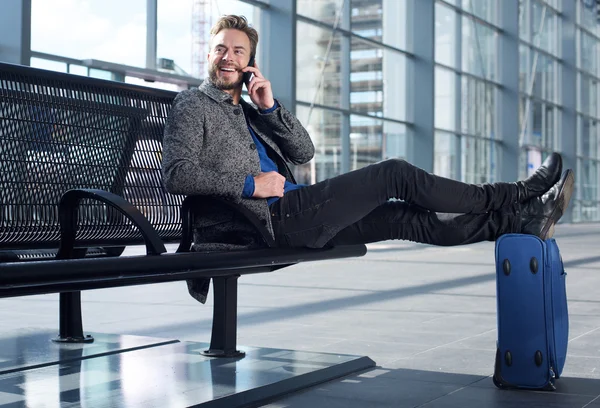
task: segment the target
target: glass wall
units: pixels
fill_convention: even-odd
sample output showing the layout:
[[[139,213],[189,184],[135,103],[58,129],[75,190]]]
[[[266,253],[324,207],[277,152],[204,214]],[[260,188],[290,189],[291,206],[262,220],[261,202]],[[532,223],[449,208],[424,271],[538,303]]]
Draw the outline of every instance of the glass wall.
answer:
[[[496,0],[484,1],[437,1],[435,5],[435,145],[434,173],[445,176],[459,179],[471,183],[493,182],[497,179],[498,161],[501,140],[496,129],[496,103],[499,81],[497,70],[498,59],[498,5]]]
[[[600,15],[595,2],[585,1],[577,1],[577,8],[577,103],[577,167],[576,171],[577,189],[576,199],[574,203],[574,221],[600,221],[600,197],[598,184],[600,180],[600,84],[600,55]]]
[[[316,147],[315,161],[298,169],[298,174],[310,174],[312,183],[392,157],[406,157],[407,129],[407,81],[411,55],[407,49],[407,26],[408,18],[407,0],[297,0],[297,8],[300,19],[297,23],[296,72],[296,93],[299,119],[310,132]]]
[[[146,60],[146,0],[106,0],[100,1],[66,0],[54,1],[32,0],[32,11],[31,48],[35,51],[78,59],[94,59],[144,68]]]
[[[227,14],[235,14],[244,15],[252,26],[259,29],[260,8],[244,3],[238,0],[207,0],[203,1],[191,0],[158,0],[157,6],[157,59],[172,61],[179,72],[191,75],[198,78],[205,78],[208,72],[206,63],[208,51],[209,35],[210,29],[220,16]]]
[[[281,66],[290,71],[294,92],[287,90],[289,101],[296,101],[296,114],[309,131],[316,147],[316,156],[309,164],[295,167],[299,182],[312,183],[389,158],[422,159],[431,153],[433,166],[425,170],[466,182],[479,183],[526,177],[534,171],[551,151],[563,152],[566,162],[576,170],[576,188],[572,208],[574,221],[600,221],[600,14],[597,0],[426,0],[333,0],[280,0],[276,2],[253,0],[157,0],[157,73],[164,81],[147,82],[137,74],[86,63],[87,59],[104,60],[118,65],[141,68],[146,66],[147,0],[90,2],[86,0],[32,0],[31,65],[63,72],[177,90],[182,88],[172,77],[185,78],[198,85],[207,74],[208,30],[221,14],[244,14],[259,31],[273,23],[284,32],[282,38],[293,38],[292,27],[296,28],[295,61],[283,61],[279,55],[282,49],[270,50],[268,60],[261,61],[265,37],[258,48],[258,63],[268,64],[271,75]],[[419,51],[419,67],[429,68],[434,84],[433,94],[424,96],[413,79],[415,64],[413,51]],[[412,112],[417,103],[431,108],[433,124],[413,123]],[[431,35],[412,36],[418,23],[434,24]],[[433,152],[416,151],[416,146],[428,145],[419,141],[433,137]],[[284,9],[296,10],[296,15],[282,15]],[[422,133],[431,126],[434,135]]]
[[[559,15],[559,1],[520,0],[521,5],[519,18],[520,24],[520,79],[520,139],[521,153],[520,158],[519,177],[525,177],[532,174],[550,152],[561,150],[559,135],[561,123],[562,108],[559,82],[562,67],[559,61],[561,57],[561,42],[562,20]]]
[[[119,72],[82,66],[84,60],[92,59],[117,64],[121,67],[135,67],[146,68],[147,18],[147,0],[89,2],[85,0],[56,0],[50,1],[32,0],[32,13],[31,48],[34,54],[30,65],[40,68],[167,89],[178,90],[186,87],[172,83],[159,81],[147,82],[139,77],[131,77]],[[207,73],[207,56],[209,49],[209,31],[215,21],[224,14],[243,14],[252,26],[260,30],[260,7],[237,0],[179,0],[175,1],[157,0],[156,67],[157,74],[173,74],[185,77],[204,78]]]

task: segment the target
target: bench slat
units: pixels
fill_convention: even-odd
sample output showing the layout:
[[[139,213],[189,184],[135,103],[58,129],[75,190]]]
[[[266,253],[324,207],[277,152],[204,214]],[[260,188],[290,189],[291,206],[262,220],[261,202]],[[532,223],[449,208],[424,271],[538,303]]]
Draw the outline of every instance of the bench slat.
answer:
[[[315,261],[362,256],[367,252],[364,244],[321,249],[296,249],[270,248],[247,251],[238,251],[203,253],[194,252],[184,253],[169,253],[151,256],[130,256],[114,258],[56,260],[0,264],[0,297],[20,296],[24,294],[34,294],[53,293],[53,284],[73,290],[93,289],[105,287],[125,286],[137,284],[173,281],[205,277],[227,276],[272,271],[302,262]]]

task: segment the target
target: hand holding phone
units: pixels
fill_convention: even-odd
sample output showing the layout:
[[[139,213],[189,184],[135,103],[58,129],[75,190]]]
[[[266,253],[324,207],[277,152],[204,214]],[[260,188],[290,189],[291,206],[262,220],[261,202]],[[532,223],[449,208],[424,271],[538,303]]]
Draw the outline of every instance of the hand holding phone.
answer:
[[[269,109],[275,105],[275,101],[272,93],[271,84],[262,74],[256,65],[253,57],[251,57],[247,67],[244,68],[245,72],[243,78],[251,100],[260,110],[264,110]]]
[[[243,75],[243,81],[246,86],[247,88],[249,84],[249,83],[252,78],[253,74],[252,72],[244,72]],[[255,63],[255,58],[256,57],[252,56],[249,61],[248,66],[253,67],[254,67]]]

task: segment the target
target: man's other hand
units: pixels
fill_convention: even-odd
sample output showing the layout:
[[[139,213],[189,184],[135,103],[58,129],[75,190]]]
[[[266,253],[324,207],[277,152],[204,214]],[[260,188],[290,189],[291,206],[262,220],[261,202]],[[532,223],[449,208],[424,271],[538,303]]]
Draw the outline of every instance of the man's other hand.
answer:
[[[284,189],[285,177],[278,173],[274,171],[270,172],[262,173],[254,177],[255,187],[253,197],[258,198],[283,197],[284,193]]]

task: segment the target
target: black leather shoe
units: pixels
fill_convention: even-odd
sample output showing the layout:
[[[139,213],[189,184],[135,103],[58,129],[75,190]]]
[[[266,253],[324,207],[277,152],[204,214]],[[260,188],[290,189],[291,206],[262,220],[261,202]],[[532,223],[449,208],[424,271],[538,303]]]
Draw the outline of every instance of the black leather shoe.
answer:
[[[554,232],[554,226],[563,215],[570,202],[574,187],[574,172],[570,169],[564,173],[560,179],[547,193],[540,197],[534,197],[521,206],[521,233],[536,235],[543,240],[551,238]]]
[[[516,182],[518,193],[518,202],[523,203],[535,197],[543,196],[550,188],[558,182],[562,171],[562,158],[560,154],[556,153],[551,153],[533,175],[523,181]]]

